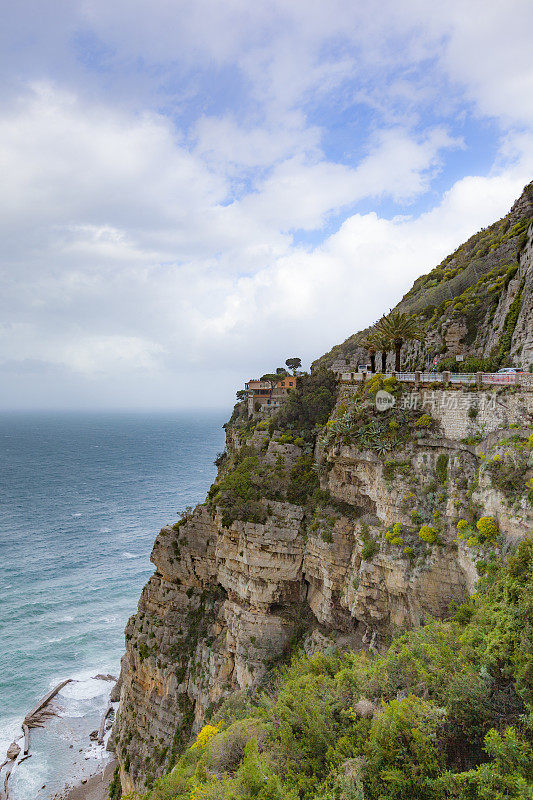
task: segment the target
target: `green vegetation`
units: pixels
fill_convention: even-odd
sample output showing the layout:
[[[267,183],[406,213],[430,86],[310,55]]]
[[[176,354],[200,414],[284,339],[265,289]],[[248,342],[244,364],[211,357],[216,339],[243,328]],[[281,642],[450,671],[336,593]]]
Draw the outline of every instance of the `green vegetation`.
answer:
[[[305,505],[308,499],[319,487],[319,481],[318,476],[314,467],[314,460],[312,455],[305,455],[298,458],[291,470],[290,475],[290,482],[286,496],[288,501],[296,504]]]
[[[301,359],[298,357],[291,357],[293,358],[288,358],[285,363],[286,363],[287,367],[295,373],[301,366]]]
[[[219,482],[212,486],[208,494],[208,499],[213,505],[222,509],[222,522],[225,527],[229,527],[235,519],[245,520],[255,522],[264,522],[266,518],[266,512],[261,502],[262,498],[271,499],[281,499],[273,473],[262,463],[257,455],[245,455],[244,456],[229,470],[225,472]]]
[[[446,621],[429,620],[426,625],[395,637],[386,653],[329,652],[308,658],[297,654],[290,665],[270,675],[263,691],[238,692],[223,702],[193,743],[179,758],[173,771],[144,796],[145,800],[380,800],[530,800],[533,788],[533,646],[533,541],[525,540],[508,560],[489,560],[475,596],[457,609],[453,619]],[[358,702],[364,699],[365,712],[360,712]]]
[[[442,338],[442,348],[437,347],[427,355],[445,354],[444,329],[448,322],[456,320],[466,324],[467,332],[463,341],[467,347],[477,339],[479,331],[491,324],[502,295],[517,276],[520,255],[527,241],[527,234],[533,218],[527,215],[516,221],[509,215],[475,234],[431,271],[417,279],[394,311],[417,316],[427,324],[427,329],[440,331]],[[509,348],[521,300],[519,296],[506,318],[497,346],[488,358],[456,362],[454,357],[439,363],[439,369],[466,372],[490,372],[508,364]],[[317,361],[316,365],[329,366],[336,358],[360,358],[364,340],[373,330],[367,329],[351,336]],[[423,362],[413,358],[408,365],[409,369],[423,368]],[[524,191],[531,201],[533,192],[531,183]]]
[[[425,542],[429,544],[435,544],[439,542],[438,535],[438,530],[432,525],[423,525],[420,529],[418,534],[420,538]]]
[[[427,429],[431,428],[435,425],[435,421],[429,414],[425,413],[418,418],[415,423],[415,428]]]
[[[405,342],[412,340],[423,341],[425,333],[420,322],[415,316],[399,311],[395,310],[380,319],[376,326],[379,333],[386,342],[390,342],[395,351],[395,369],[398,373],[401,369],[401,350]]]
[[[254,421],[246,416],[235,416],[230,423],[240,442],[239,447],[230,457],[227,453],[219,454],[216,460],[219,471],[217,479],[208,492],[208,505],[214,513],[217,508],[221,513],[223,527],[230,527],[235,520],[259,523],[265,523],[269,513],[268,501],[286,501],[305,506],[313,496],[318,504],[326,502],[326,498],[320,496],[319,481],[312,454],[316,439],[332,411],[337,398],[337,385],[334,374],[326,370],[320,370],[310,375],[300,376],[297,387],[291,391],[280,411],[269,420]],[[273,466],[265,461],[260,451],[267,448],[271,440],[279,445],[293,445],[300,448],[301,455],[296,457],[293,449],[287,460],[280,452]],[[258,431],[262,434],[255,442],[253,438]]]
[[[119,767],[117,766],[114,771],[113,775],[108,791],[109,800],[119,800],[122,796]]]
[[[504,495],[512,502],[518,498],[526,491],[525,480],[528,464],[528,459],[524,449],[514,448],[504,452],[502,456],[498,454],[491,459],[487,461],[485,467],[490,476],[493,486],[501,490]]]
[[[495,540],[498,533],[498,526],[493,517],[485,516],[479,519],[476,524],[476,527],[479,533],[479,540],[483,542],[487,541],[491,542]]]
[[[297,386],[289,395],[279,412],[275,422],[277,428],[284,429],[295,429],[301,432],[308,432],[313,430],[316,425],[324,425],[327,421],[335,404],[337,393],[337,385],[335,377],[331,371],[323,369],[316,371],[309,375],[304,375],[299,378]]]
[[[476,531],[467,520],[462,519],[457,523],[458,538],[466,542],[471,547],[476,547],[489,546],[493,548],[497,541],[499,531],[497,522],[493,517],[487,516],[482,516],[475,525]]]
[[[361,553],[361,557],[363,561],[370,561],[379,550],[380,548],[378,541],[370,534],[367,528],[363,528],[361,535],[363,545]]]
[[[436,466],[436,473],[437,481],[441,484],[446,484],[447,481],[449,457],[445,454],[441,454],[437,457]]]
[[[417,413],[414,409],[403,408],[401,404],[402,386],[395,378],[385,378],[379,372],[363,385],[355,397],[349,398],[338,404],[335,415],[327,422],[324,443],[331,444],[336,441],[354,445],[361,450],[373,449],[380,457],[397,448],[405,445],[411,438]],[[385,411],[378,411],[375,402],[377,392],[382,390],[392,394],[396,401],[395,405]],[[385,463],[384,477],[392,477],[394,471],[406,472],[410,469],[408,464],[388,459]],[[435,421],[426,414],[429,427],[435,427]]]

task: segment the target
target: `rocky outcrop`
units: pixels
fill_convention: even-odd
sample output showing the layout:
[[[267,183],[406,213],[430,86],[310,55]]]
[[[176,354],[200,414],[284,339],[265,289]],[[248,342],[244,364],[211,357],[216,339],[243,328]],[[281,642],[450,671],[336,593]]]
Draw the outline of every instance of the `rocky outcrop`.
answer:
[[[478,571],[493,550],[504,551],[533,529],[533,462],[528,438],[533,417],[533,384],[520,390],[406,389],[398,395],[395,411],[385,419],[355,386],[342,388],[328,424],[305,439],[294,430],[274,431],[267,421],[249,420],[244,404],[237,405],[226,429],[226,456],[218,460],[219,476],[206,501],[176,525],[161,529],[150,557],[156,569],[142,592],[137,614],[128,621],[120,682],[121,698],[113,735],[124,790],[141,789],[170,769],[179,753],[215,707],[231,693],[260,685],[274,665],[299,642],[307,654],[333,647],[384,648],[395,631],[422,624],[428,616],[443,617],[475,587]],[[444,264],[440,278],[416,283],[403,302],[422,308],[429,297],[438,317],[429,334],[429,343],[450,353],[488,354],[502,343],[517,361],[533,363],[533,247],[525,222],[533,212],[528,190],[506,219],[471,240]],[[477,307],[467,291],[475,279],[488,287],[489,305]],[[436,305],[452,286],[464,299],[447,305],[441,317]],[[233,474],[224,503],[218,502],[218,488]],[[491,536],[482,535],[475,524],[487,516]],[[421,348],[417,343],[405,353],[414,364]],[[241,503],[231,507],[231,492],[241,488]],[[314,484],[313,494],[302,493],[302,479]],[[237,470],[248,463],[254,482]],[[360,415],[361,400],[367,403],[367,419]]]
[[[170,768],[177,754],[216,704],[231,692],[257,685],[299,637],[308,653],[331,646],[384,647],[389,636],[398,629],[421,624],[427,616],[443,616],[475,586],[479,553],[457,539],[457,518],[485,513],[494,517],[509,543],[533,527],[531,506],[518,507],[493,481],[487,463],[506,450],[509,435],[524,442],[515,432],[533,418],[533,392],[501,391],[496,400],[491,393],[421,390],[416,402],[421,412],[429,410],[434,421],[433,431],[419,430],[401,448],[385,456],[336,441],[317,444],[315,458],[323,492],[329,492],[330,504],[323,507],[265,500],[265,523],[236,520],[224,527],[220,511],[208,504],[200,505],[182,523],[161,529],[151,556],[156,569],[142,593],[138,611],[126,627],[126,655],[123,661],[121,703],[114,734],[124,789],[139,788]],[[283,443],[259,429],[252,436],[240,431],[237,423],[227,429],[234,455],[244,446],[271,469],[279,468],[281,458],[289,470],[303,452],[299,446]],[[412,522],[437,520],[442,534],[437,546],[422,543]],[[359,402],[354,390],[345,389],[337,408]],[[394,525],[402,526],[401,547],[390,534]]]

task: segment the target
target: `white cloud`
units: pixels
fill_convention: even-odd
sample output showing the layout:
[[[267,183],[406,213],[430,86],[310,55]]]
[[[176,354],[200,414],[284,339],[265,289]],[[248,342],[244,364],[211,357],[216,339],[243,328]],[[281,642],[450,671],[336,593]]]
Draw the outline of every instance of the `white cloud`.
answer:
[[[305,0],[248,3],[243,0],[127,0],[90,0],[58,6],[62,24],[36,18],[24,1],[10,12],[17,17],[17,37],[26,28],[39,43],[26,65],[13,50],[14,68],[0,115],[0,231],[4,253],[1,297],[5,326],[0,333],[0,359],[7,370],[62,370],[57,392],[75,377],[105,387],[116,378],[139,391],[139,402],[168,393],[168,404],[181,403],[185,374],[215,374],[225,392],[243,371],[267,368],[293,350],[309,359],[377,317],[397,301],[420,273],[428,270],[474,231],[505,213],[532,173],[533,68],[528,50],[533,10],[529,2],[466,3],[455,0],[438,8],[418,0],[361,4],[337,0],[309,5]],[[501,140],[486,147],[493,161],[477,178],[463,164],[476,143],[467,125],[464,137],[460,119],[475,123],[475,115],[494,115],[501,129]],[[390,219],[352,210],[363,201],[366,208],[387,200]],[[44,35],[53,27],[54,54],[39,39],[39,24]],[[293,244],[294,231],[307,231],[310,245]],[[462,168],[445,168],[463,147]]]

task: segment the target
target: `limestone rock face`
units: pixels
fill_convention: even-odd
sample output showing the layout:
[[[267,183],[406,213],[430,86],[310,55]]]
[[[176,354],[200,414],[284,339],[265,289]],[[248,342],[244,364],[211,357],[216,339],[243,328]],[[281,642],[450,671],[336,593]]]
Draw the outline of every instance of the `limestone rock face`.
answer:
[[[228,506],[216,507],[216,490],[178,525],[161,529],[151,555],[156,570],[142,591],[137,613],[128,621],[120,681],[120,706],[112,733],[124,791],[143,789],[169,768],[214,707],[232,692],[258,686],[275,663],[288,654],[297,640],[308,655],[335,647],[384,648],[393,632],[423,623],[428,616],[446,617],[452,605],[475,590],[478,568],[496,547],[503,551],[533,530],[533,510],[525,488],[533,486],[533,455],[527,442],[533,417],[533,377],[521,376],[522,390],[469,391],[458,388],[407,390],[409,405],[432,417],[430,429],[409,427],[410,437],[392,451],[380,447],[378,420],[373,419],[377,442],[339,433],[328,439],[328,425],[311,455],[302,437],[283,436],[247,419],[244,403],[236,406],[226,430],[226,456],[220,459],[218,483],[224,479],[225,464],[251,456],[271,489],[254,498],[254,513],[228,513]],[[531,183],[504,219],[472,237],[428,276],[421,276],[397,308],[410,313],[424,312],[432,320],[425,341],[404,344],[401,357],[405,369],[419,369],[430,355],[500,356],[527,371],[533,358],[533,187]],[[281,499],[301,496],[288,490],[294,468],[305,452],[321,488],[302,505]],[[316,363],[327,367],[336,359],[367,363],[367,352],[360,347],[361,335],[356,334]],[[342,387],[332,416],[358,402],[358,387]],[[476,526],[482,516],[491,517],[499,532],[499,540],[481,541]],[[466,525],[467,535],[458,537],[458,523]],[[394,369],[394,353],[388,353],[387,368]],[[366,717],[375,712],[368,706],[357,711]]]
[[[143,590],[138,609],[126,626],[126,653],[122,662],[120,707],[113,731],[124,791],[139,789],[170,768],[176,756],[203,723],[210,709],[233,691],[257,685],[297,637],[308,654],[333,647],[384,648],[392,632],[421,623],[429,616],[447,616],[450,605],[476,589],[476,562],[485,555],[457,539],[457,519],[482,514],[493,516],[509,544],[533,529],[531,505],[519,503],[506,492],[506,484],[498,470],[498,458],[529,457],[522,445],[528,434],[524,426],[533,419],[533,391],[470,392],[453,390],[420,390],[415,399],[421,411],[431,412],[436,429],[416,431],[401,449],[385,455],[344,442],[317,443],[314,458],[322,489],[331,499],[331,508],[265,499],[265,523],[236,520],[224,527],[222,513],[210,502],[200,505],[180,524],[160,530],[151,557],[156,569]],[[262,429],[244,437],[235,423],[227,427],[228,453],[251,452],[270,470],[291,469],[302,452],[299,446],[279,442]],[[419,538],[415,521],[439,518],[439,542],[429,546]],[[339,405],[357,401],[348,387],[340,394]],[[533,463],[526,465],[521,481],[533,476]],[[401,526],[401,540],[390,536],[394,526]]]

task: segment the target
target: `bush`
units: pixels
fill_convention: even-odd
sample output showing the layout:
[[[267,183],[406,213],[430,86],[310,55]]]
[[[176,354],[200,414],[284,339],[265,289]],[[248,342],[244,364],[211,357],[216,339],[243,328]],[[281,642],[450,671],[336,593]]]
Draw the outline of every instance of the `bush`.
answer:
[[[371,798],[416,798],[432,800],[432,783],[444,766],[444,755],[437,739],[437,732],[443,717],[442,712],[431,703],[411,694],[406,698],[383,703],[382,712],[374,718],[365,751],[364,782]]]
[[[503,458],[498,455],[486,463],[486,468],[490,475],[491,481],[494,486],[499,489],[511,500],[515,499],[524,492],[524,478],[528,467],[525,455],[519,451],[515,451],[511,453],[507,452]]]
[[[458,608],[453,620],[429,620],[422,626],[393,637],[386,652],[327,651],[307,658],[297,653],[289,666],[272,672],[266,677],[266,690],[255,695],[256,707],[250,693],[239,691],[225,701],[207,728],[202,729],[196,743],[183,753],[172,772],[158,781],[142,800],[424,800],[530,800],[533,775],[533,757],[530,722],[533,711],[533,540],[524,540],[507,560],[492,559],[478,582],[476,594]],[[362,698],[370,700],[370,719],[357,715],[357,705]],[[368,529],[361,534],[370,542]]]
[[[432,427],[435,425],[435,421],[429,414],[424,414],[418,418],[415,423],[415,427],[422,429],[427,429]]]
[[[420,538],[424,541],[429,544],[434,544],[438,542],[438,531],[434,526],[430,525],[423,525],[420,529],[418,534]]]
[[[362,560],[368,561],[372,559],[375,554],[379,551],[379,545],[377,541],[371,537],[368,537],[364,542],[362,547],[361,556]]]
[[[261,720],[252,718],[237,721],[224,731],[219,732],[209,740],[207,747],[207,765],[209,769],[219,773],[229,772],[234,773],[237,769],[244,756],[246,745],[252,736],[259,740],[265,739],[267,735]]]
[[[290,394],[277,415],[277,426],[281,429],[292,427],[299,430],[312,430],[317,424],[324,425],[330,416],[336,401],[337,393],[337,383],[334,373],[325,369],[320,369],[310,375],[304,375],[298,379],[297,386]]]
[[[445,484],[447,481],[448,464],[449,458],[446,454],[441,454],[437,457],[436,466],[436,475],[437,479],[440,484]]]
[[[287,493],[287,500],[292,503],[304,505],[309,497],[315,490],[319,488],[319,481],[318,476],[314,468],[314,460],[313,455],[304,455],[299,457],[292,468],[290,474],[290,481]]]
[[[498,526],[493,517],[485,516],[479,519],[476,524],[476,527],[479,533],[478,536],[480,543],[490,542],[494,542],[498,534]]]

